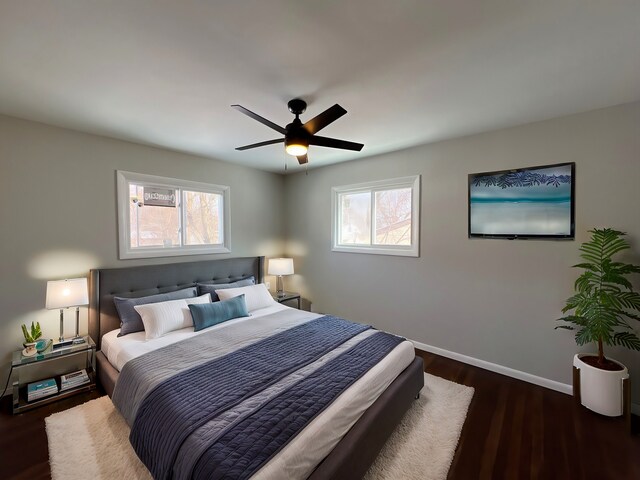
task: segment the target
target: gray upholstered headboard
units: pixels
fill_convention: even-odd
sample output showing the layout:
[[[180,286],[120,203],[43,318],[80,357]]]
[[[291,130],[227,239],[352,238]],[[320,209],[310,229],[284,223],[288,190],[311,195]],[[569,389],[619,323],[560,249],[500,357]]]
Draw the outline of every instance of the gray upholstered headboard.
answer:
[[[263,282],[264,273],[264,257],[247,257],[192,262],[105,269],[90,270],[89,287],[89,333],[99,349],[102,336],[106,333],[120,327],[120,321],[113,300],[113,296],[130,297],[137,297],[173,291],[192,286],[198,283],[227,283],[254,276],[257,283]]]

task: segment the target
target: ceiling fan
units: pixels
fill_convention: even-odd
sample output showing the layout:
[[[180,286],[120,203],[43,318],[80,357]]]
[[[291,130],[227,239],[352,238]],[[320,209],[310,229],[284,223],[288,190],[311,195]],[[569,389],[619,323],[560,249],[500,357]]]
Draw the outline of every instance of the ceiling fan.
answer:
[[[359,151],[363,148],[363,144],[337,139],[319,136],[316,133],[348,112],[338,104],[334,105],[310,120],[303,124],[298,116],[306,111],[307,103],[301,99],[293,99],[288,102],[288,109],[296,118],[284,128],[253,112],[239,105],[231,105],[231,107],[284,135],[283,138],[265,141],[235,148],[240,151],[273,144],[284,143],[286,152],[291,155],[296,157],[301,165],[306,164],[308,160],[307,152],[309,145],[313,145],[332,148]]]

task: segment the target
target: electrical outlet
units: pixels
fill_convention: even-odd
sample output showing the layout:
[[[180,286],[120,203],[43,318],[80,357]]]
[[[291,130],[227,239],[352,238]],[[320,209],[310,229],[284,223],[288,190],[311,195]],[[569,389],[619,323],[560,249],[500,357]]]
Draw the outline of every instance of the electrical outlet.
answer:
[[[267,289],[270,290],[270,282],[265,282]]]

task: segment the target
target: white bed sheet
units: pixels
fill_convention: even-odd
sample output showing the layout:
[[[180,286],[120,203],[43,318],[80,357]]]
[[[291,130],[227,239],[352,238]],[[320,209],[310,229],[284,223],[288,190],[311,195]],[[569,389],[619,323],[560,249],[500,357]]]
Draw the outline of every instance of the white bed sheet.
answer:
[[[353,384],[330,405],[314,419],[289,443],[254,475],[255,479],[267,480],[307,478],[320,461],[325,458],[361,416],[396,378],[413,360],[415,353],[413,343],[406,341],[400,344],[387,356]],[[219,328],[232,328],[235,323],[254,321],[263,316],[286,310],[294,310],[284,305],[275,305],[254,311],[250,317],[237,319],[197,332],[190,328],[178,330],[156,339],[145,340],[145,332],[138,332],[117,338],[118,329],[103,335],[101,349],[111,364],[119,371],[130,360],[143,354],[190,337]],[[307,321],[323,315],[300,311],[300,321]]]
[[[316,467],[333,449],[363,414],[398,376],[415,358],[414,345],[407,340],[400,344],[380,362],[353,384],[322,412],[251,478],[257,480],[306,479]]]
[[[225,322],[197,332],[191,327],[174,331],[155,339],[145,340],[145,331],[129,334],[121,337],[117,336],[121,329],[113,330],[104,335],[101,342],[101,350],[113,367],[120,372],[127,362],[141,355],[191,337],[220,328],[228,328],[237,323],[255,320],[257,318],[291,308],[274,302],[274,305],[253,311],[250,317],[244,317]],[[321,315],[305,311],[305,318],[310,319],[320,317]]]

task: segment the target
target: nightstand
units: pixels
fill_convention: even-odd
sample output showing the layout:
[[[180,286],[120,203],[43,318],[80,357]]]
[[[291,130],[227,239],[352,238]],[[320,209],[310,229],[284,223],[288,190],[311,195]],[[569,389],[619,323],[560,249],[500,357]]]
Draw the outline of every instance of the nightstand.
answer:
[[[21,351],[14,351],[12,358],[12,366],[11,377],[13,389],[13,414],[18,413],[65,398],[83,392],[87,392],[96,389],[95,362],[96,345],[89,336],[84,336],[85,342],[54,351],[50,345],[46,350],[31,357],[23,357]],[[33,370],[30,374],[29,371],[46,365],[47,369],[52,366],[56,370],[54,363],[59,362],[65,364],[65,360],[69,361],[74,355],[85,356],[85,366],[90,382],[80,386],[40,399],[29,402],[27,400],[27,384],[39,380],[34,377]],[[60,376],[69,372],[68,366],[64,371],[60,371],[55,375],[50,375],[41,379],[54,377],[60,389]],[[30,377],[26,381],[25,377]]]
[[[291,292],[283,292],[283,295],[272,294],[272,296],[278,303],[282,303],[294,300],[297,300],[297,308],[300,309],[301,307],[301,298],[299,293]]]

